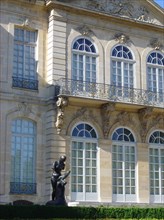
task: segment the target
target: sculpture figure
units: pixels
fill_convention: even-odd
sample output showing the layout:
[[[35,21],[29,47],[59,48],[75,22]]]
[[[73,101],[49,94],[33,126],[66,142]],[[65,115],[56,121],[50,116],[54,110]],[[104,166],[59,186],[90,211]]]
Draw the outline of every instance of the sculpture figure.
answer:
[[[57,205],[67,205],[65,198],[65,194],[64,196],[65,190],[65,185],[68,183],[65,180],[70,173],[70,171],[65,172],[62,176],[61,171],[65,169],[65,166],[66,156],[61,156],[59,159],[59,161],[54,161],[52,169],[53,171],[51,179],[51,184],[53,189],[52,196],[52,200],[53,201],[49,202],[49,206],[50,204]]]

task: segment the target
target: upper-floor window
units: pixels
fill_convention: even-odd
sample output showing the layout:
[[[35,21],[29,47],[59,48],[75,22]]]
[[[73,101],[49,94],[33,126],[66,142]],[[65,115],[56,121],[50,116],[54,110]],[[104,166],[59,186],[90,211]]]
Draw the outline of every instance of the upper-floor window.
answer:
[[[33,121],[19,118],[18,118],[12,121],[12,131],[11,152],[11,168],[10,189],[10,193],[19,194],[32,194],[36,193],[36,165],[35,167],[36,161],[36,125]]]
[[[36,48],[37,32],[16,27],[14,31],[14,47],[13,68],[13,87],[24,88],[29,89],[36,90],[38,89],[38,85],[36,69],[36,53],[35,55]]]
[[[72,47],[72,78],[73,82],[72,82],[74,86],[73,85],[74,90],[85,91],[91,91],[93,86],[96,82],[96,59],[97,55],[95,46],[94,45],[89,39],[85,38],[80,38],[75,41]]]
[[[114,87],[114,95],[125,97],[129,97],[130,93],[130,89],[134,87],[134,62],[132,53],[126,46],[122,45],[117,45],[119,46],[114,47],[111,54],[111,83]]]
[[[160,53],[155,51],[150,54],[147,59],[147,90],[150,91],[149,94],[149,100],[163,102],[164,100],[164,55]]]

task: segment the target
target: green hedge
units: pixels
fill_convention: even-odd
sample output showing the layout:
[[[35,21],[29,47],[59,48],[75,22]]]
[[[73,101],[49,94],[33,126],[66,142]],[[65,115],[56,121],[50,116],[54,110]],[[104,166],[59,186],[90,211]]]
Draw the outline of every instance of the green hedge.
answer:
[[[20,206],[4,205],[0,205],[0,219],[12,219],[17,218],[32,219],[36,218],[38,219],[59,218],[80,219],[89,219],[110,218],[114,218],[118,219],[125,218],[123,219],[134,218],[138,219],[145,218],[149,218],[164,219],[164,208],[149,208],[127,207],[64,207],[42,206],[37,205],[27,206]]]

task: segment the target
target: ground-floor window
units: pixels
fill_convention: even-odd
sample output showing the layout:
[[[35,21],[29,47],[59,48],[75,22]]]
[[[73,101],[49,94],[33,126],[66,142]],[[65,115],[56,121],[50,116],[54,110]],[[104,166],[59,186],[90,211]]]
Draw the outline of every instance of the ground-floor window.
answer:
[[[36,126],[34,122],[30,120],[27,120],[18,118],[18,119],[13,120],[12,125],[12,134],[11,155],[11,168],[10,189],[10,193],[19,194],[32,194],[36,193],[36,187],[35,172],[36,168],[35,164],[36,160],[35,161],[36,153]]]
[[[72,159],[71,164],[72,168],[71,173],[71,188],[72,200],[79,201],[96,201],[98,197],[97,170],[98,166],[97,165],[97,135],[94,129],[88,124],[83,124],[85,123],[77,125],[73,130],[72,135],[72,147],[71,151]]]
[[[136,200],[136,152],[134,139],[133,135],[128,129],[124,128],[117,128],[113,134],[112,139],[113,143],[112,144],[112,187],[113,197],[112,195],[113,202],[135,202]]]
[[[150,136],[149,143],[150,144],[149,151],[149,166],[150,184],[150,202],[155,203],[164,203],[164,132],[160,131],[156,131]]]

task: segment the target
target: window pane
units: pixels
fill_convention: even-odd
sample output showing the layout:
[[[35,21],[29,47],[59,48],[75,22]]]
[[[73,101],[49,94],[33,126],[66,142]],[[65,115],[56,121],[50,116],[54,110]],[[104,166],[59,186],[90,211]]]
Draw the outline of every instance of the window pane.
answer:
[[[36,138],[35,129],[36,131],[35,125],[33,122],[21,119],[17,119],[12,122],[12,138],[11,153],[12,157],[11,162],[11,173],[12,171],[11,178],[11,187],[10,189],[11,193],[21,193],[30,194],[35,193],[36,188],[35,187],[35,158]],[[23,187],[23,183],[25,188],[21,188]]]

